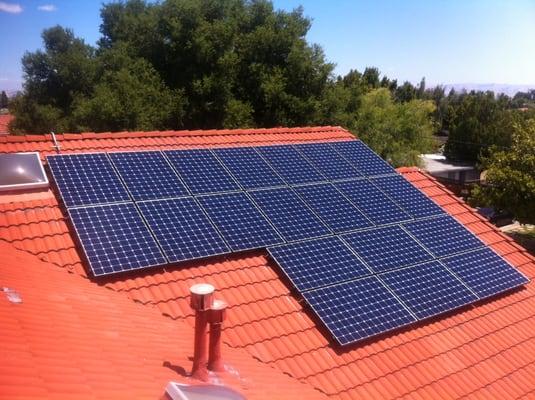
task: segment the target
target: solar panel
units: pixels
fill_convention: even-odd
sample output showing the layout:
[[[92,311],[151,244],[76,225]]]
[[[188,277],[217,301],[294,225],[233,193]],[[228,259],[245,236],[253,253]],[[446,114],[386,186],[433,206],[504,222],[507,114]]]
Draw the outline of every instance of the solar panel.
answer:
[[[197,150],[165,151],[163,153],[170,161],[173,166],[178,172],[182,179],[193,194],[201,194],[223,192],[238,190],[239,186],[213,154],[210,150]]]
[[[239,192],[216,195],[202,196],[198,198],[201,205],[214,223],[233,251],[245,250],[264,247],[284,242],[278,234],[245,193]]]
[[[378,273],[430,260],[434,257],[413,239],[399,226],[390,226],[388,227],[379,228],[343,235],[342,237],[346,242],[371,268],[374,272]]]
[[[317,143],[315,144],[307,144],[295,145],[295,148],[299,151],[324,175],[329,179],[332,180],[346,179],[359,177],[362,175],[354,168],[327,143]]]
[[[280,188],[250,192],[250,194],[260,208],[276,228],[286,241],[294,241],[331,234],[329,230],[299,198],[290,188]]]
[[[442,257],[464,251],[475,249],[483,246],[483,243],[464,227],[448,215],[440,217],[412,222],[404,224],[405,228],[428,249],[437,257]]]
[[[453,275],[438,261],[432,261],[427,263],[415,266],[388,272],[379,276],[383,281],[419,319],[422,319],[448,311],[476,301],[477,297],[460,281]]]
[[[323,322],[338,342],[343,345],[351,343],[398,327],[416,321],[414,317],[376,277],[372,276],[336,285],[304,292],[303,295],[313,310]]]
[[[282,245],[268,248],[269,252],[298,290],[304,291],[353,279],[370,274],[370,271],[351,251],[338,237],[329,237]]]
[[[96,204],[126,201],[130,201],[130,197],[113,168],[106,154],[100,153],[96,154],[63,155],[53,156],[48,156],[47,160],[58,188],[65,204],[68,207]]]
[[[97,276],[155,266],[167,263],[149,229],[132,203],[106,205],[68,209],[69,215],[94,275]]]
[[[516,287],[525,284],[529,281],[526,277],[506,262],[489,248],[484,248],[475,251],[454,256],[443,259],[442,262],[473,290],[481,299]]]
[[[435,203],[400,175],[392,175],[383,177],[373,178],[370,180],[388,195],[406,211],[415,218],[424,217],[435,215],[444,214],[444,211]]]
[[[235,148],[218,149],[213,152],[217,155],[244,189],[249,189],[278,186],[284,185],[284,182],[253,148],[249,147]]]
[[[375,186],[367,180],[358,180],[336,183],[336,187],[343,193],[373,222],[378,225],[409,220],[413,218],[393,202],[382,192]]]
[[[136,201],[184,196],[188,194],[186,189],[164,157],[160,152],[150,151],[146,152],[133,152],[111,153],[109,155],[112,161],[126,185],[132,196]]]
[[[310,208],[315,211],[326,224],[336,233],[367,227],[373,225],[370,220],[363,215],[350,201],[331,184],[316,184],[293,188],[303,199]]]
[[[382,159],[360,140],[351,140],[342,142],[332,143],[331,146],[355,167],[359,171],[366,176],[380,175],[385,174],[393,174],[397,172],[387,163]]]
[[[157,239],[170,262],[175,262],[205,257],[230,252],[223,239],[193,198],[189,197],[184,198],[142,202],[138,203],[141,212]]]
[[[257,149],[279,175],[289,184],[300,184],[323,181],[326,180],[300,153],[290,146],[268,146],[264,147],[258,147]]]

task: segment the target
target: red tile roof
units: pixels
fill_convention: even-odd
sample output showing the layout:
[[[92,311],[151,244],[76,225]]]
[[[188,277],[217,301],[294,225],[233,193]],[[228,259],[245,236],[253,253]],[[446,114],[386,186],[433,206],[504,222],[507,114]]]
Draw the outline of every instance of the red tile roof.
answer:
[[[223,339],[233,350],[243,350],[262,363],[267,371],[278,370],[294,378],[295,385],[302,388],[301,382],[333,398],[450,398],[454,397],[495,398],[534,397],[535,353],[535,285],[531,283],[523,289],[385,336],[346,348],[331,346],[321,327],[317,326],[280,278],[277,268],[261,250],[240,255],[229,255],[170,268],[156,269],[108,278],[103,284],[117,293],[110,302],[119,301],[119,297],[129,298],[174,320],[193,326],[193,315],[188,304],[188,287],[200,281],[214,284],[230,306]],[[17,202],[15,197],[0,198],[0,236],[14,247],[84,277],[85,272],[57,201],[50,192],[26,196]],[[339,127],[265,130],[145,133],[111,135],[65,135],[60,139],[63,151],[101,151],[157,148],[161,149],[207,146],[261,144],[338,140],[351,137],[350,133]],[[403,176],[426,194],[529,277],[535,275],[535,258],[486,221],[434,179],[414,168],[401,168]],[[27,136],[23,142],[0,141],[0,152],[35,151],[50,152],[51,141],[40,141]],[[14,370],[22,380],[27,370]],[[43,280],[50,279],[48,274],[40,274]]]
[[[0,117],[0,135],[8,134],[9,132],[8,128],[8,124],[14,119],[13,115],[7,114],[1,114]]]

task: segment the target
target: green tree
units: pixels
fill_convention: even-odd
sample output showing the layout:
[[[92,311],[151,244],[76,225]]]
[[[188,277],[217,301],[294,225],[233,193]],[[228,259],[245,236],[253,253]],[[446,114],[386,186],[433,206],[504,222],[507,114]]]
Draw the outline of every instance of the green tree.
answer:
[[[8,96],[7,95],[5,91],[2,91],[0,95],[0,109],[3,108],[7,108],[9,104]]]
[[[523,122],[514,124],[511,148],[506,150],[498,148],[494,148],[487,157],[482,159],[482,167],[486,171],[485,184],[474,188],[471,200],[473,204],[491,206],[497,209],[510,211],[520,223],[535,223],[535,117]]]
[[[432,135],[435,128],[430,115],[436,110],[431,101],[413,100],[402,103],[396,103],[390,91],[382,88],[370,92],[364,95],[356,119],[356,132],[371,148],[396,167],[419,164],[419,154],[432,151],[433,140]]]
[[[477,162],[480,156],[486,156],[491,146],[509,147],[511,143],[512,124],[515,120],[515,114],[507,109],[507,98],[496,99],[493,93],[472,92],[469,94],[461,97],[460,104],[450,111],[449,130],[449,136],[445,148],[445,155],[450,159]]]

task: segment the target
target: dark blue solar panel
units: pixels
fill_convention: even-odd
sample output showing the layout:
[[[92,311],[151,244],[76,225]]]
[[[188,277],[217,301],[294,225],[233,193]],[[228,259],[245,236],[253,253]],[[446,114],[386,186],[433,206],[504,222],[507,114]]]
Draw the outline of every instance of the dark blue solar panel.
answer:
[[[361,262],[339,238],[331,236],[324,238],[310,240],[302,242],[267,248],[269,252],[298,290],[304,291],[353,279],[370,274],[370,270]]]
[[[118,204],[69,209],[69,215],[87,258],[91,269],[95,276],[103,275],[143,268],[167,263],[149,229],[145,224],[135,207],[132,203]]]
[[[134,152],[110,153],[109,155],[114,165],[125,182],[128,189],[135,201],[175,197],[182,196],[188,194],[186,189],[176,174],[161,153],[152,151],[153,152]]]
[[[281,238],[245,193],[240,192],[198,197],[198,199],[202,206],[221,233],[233,251],[245,250],[264,247],[284,242]]]
[[[111,163],[105,154],[91,154],[48,156],[47,160],[61,195],[66,206],[70,207],[95,204],[129,201],[130,197],[113,168]]]
[[[372,178],[372,182],[382,190],[403,208],[403,209],[416,218],[442,214],[445,212],[440,207],[400,175],[391,175],[383,177]]]
[[[331,180],[354,178],[363,176],[354,168],[327,143],[317,143],[315,144],[309,144],[295,145],[295,148],[303,154],[306,158],[310,160],[315,167],[324,175]]]
[[[430,260],[434,257],[413,239],[399,226],[391,226],[389,227],[378,228],[344,235],[342,237],[348,244],[374,271],[378,273]]]
[[[264,147],[258,147],[257,149],[279,175],[289,184],[300,184],[323,181],[326,180],[300,153],[290,146],[268,146]]]
[[[250,192],[250,194],[263,212],[281,234],[286,241],[293,241],[331,234],[329,230],[299,198],[290,188],[280,188]]]
[[[171,262],[175,262],[199,258],[230,252],[223,239],[192,197],[156,201],[140,202],[138,205],[149,226],[155,234],[158,241],[163,249],[165,254]]]
[[[487,247],[482,249],[446,258],[441,261],[449,268],[475,292],[479,297],[484,298],[510,289],[527,283],[528,279],[490,249]]]
[[[336,187],[340,190],[367,216],[377,225],[409,220],[413,218],[393,202],[382,192],[378,188],[365,179],[361,180],[350,181],[336,184]]]
[[[303,295],[312,308],[340,344],[347,344],[384,332],[388,331],[415,321],[413,316],[391,293],[375,276],[304,292]]]
[[[484,244],[463,226],[448,215],[443,216],[426,220],[417,221],[404,224],[407,230],[413,235],[428,249],[437,257],[442,257],[460,252],[482,247]]]
[[[372,226],[371,221],[367,218],[341,193],[331,184],[320,184],[316,185],[309,185],[295,188],[295,191],[302,197],[309,207],[313,209],[328,226],[336,233]]]
[[[283,181],[255,150],[254,148],[249,147],[247,148],[230,148],[214,150],[215,153],[222,161],[243,188],[248,189],[277,186],[285,185]]]
[[[200,150],[170,151],[165,151],[164,155],[169,159],[173,166],[178,172],[190,191],[194,194],[213,193],[230,191],[239,189],[238,185],[213,154],[208,150],[198,149]]]
[[[332,145],[335,149],[338,152],[363,174],[369,176],[395,173],[395,170],[387,163],[382,159],[360,140],[352,140],[343,142],[333,143]]]
[[[392,271],[379,276],[385,283],[418,318],[422,319],[454,309],[470,303],[476,301],[477,297],[441,264],[437,261],[432,261],[427,263],[403,269]]]

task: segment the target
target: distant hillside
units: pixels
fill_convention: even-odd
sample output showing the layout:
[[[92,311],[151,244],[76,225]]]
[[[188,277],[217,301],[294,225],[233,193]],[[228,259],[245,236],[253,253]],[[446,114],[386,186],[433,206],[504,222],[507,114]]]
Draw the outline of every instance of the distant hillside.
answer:
[[[522,85],[500,84],[496,84],[492,83],[488,84],[481,84],[466,83],[462,84],[447,84],[443,86],[446,88],[446,93],[453,88],[457,91],[462,91],[463,89],[469,92],[473,90],[478,91],[492,91],[496,93],[502,93],[512,97],[518,92],[526,92],[530,89],[535,89],[535,83],[530,85]]]

